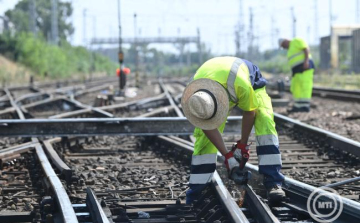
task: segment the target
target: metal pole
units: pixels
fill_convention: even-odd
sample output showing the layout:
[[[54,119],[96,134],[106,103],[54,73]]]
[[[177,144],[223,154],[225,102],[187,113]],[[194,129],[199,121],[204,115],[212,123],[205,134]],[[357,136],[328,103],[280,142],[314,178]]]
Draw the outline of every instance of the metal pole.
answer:
[[[119,47],[118,56],[120,73],[119,74],[119,95],[122,96],[124,95],[123,92],[122,92],[125,86],[126,78],[125,74],[123,72],[123,63],[124,55],[122,49],[122,36],[121,38],[122,33],[121,20],[121,15],[120,0],[118,0],[118,17],[119,35]]]
[[[253,53],[253,38],[254,40],[253,35],[253,11],[251,6],[249,9],[250,14],[249,21],[249,31],[248,38],[249,42],[248,51],[248,56],[251,60],[252,59]]]
[[[197,40],[198,49],[199,63],[199,67],[202,63],[203,59],[201,42],[200,29],[201,28],[197,28],[197,32],[198,42]]]
[[[294,9],[292,6],[291,8],[292,22],[293,36],[294,39],[296,36],[296,19],[294,11]]]
[[[270,31],[271,35],[271,45],[269,46],[276,46],[275,41],[275,21],[273,13],[271,16],[271,33]]]
[[[52,13],[51,20],[51,27],[52,39],[52,43],[56,45],[58,44],[58,0],[52,0],[52,4],[51,15]]]
[[[330,32],[330,36],[331,34],[332,22],[333,18],[332,11],[332,0],[329,0],[329,20]]]
[[[135,57],[136,61],[136,65],[135,78],[136,87],[139,87],[139,57],[137,47],[137,23],[136,18],[137,20],[137,15],[135,12],[134,17],[134,43],[136,58]]]
[[[83,9],[83,43],[86,47],[86,15],[87,9]]]
[[[360,0],[356,0],[356,22],[359,23],[360,23]]]
[[[317,44],[318,44],[318,38],[319,40],[318,33],[318,1],[316,0],[314,2],[315,6],[314,4],[314,26],[315,24],[314,31],[314,36],[315,40],[314,43]]]
[[[29,27],[30,31],[32,32],[35,37],[36,33],[36,9],[35,0],[31,0],[29,3],[29,16],[30,14]]]
[[[239,3],[240,8],[238,9],[240,10],[239,15],[239,32],[238,36],[239,40],[238,39],[239,45],[238,47],[239,55],[240,56],[242,49],[242,43],[241,43],[243,35],[244,28],[243,15],[243,4],[242,0],[240,0]]]

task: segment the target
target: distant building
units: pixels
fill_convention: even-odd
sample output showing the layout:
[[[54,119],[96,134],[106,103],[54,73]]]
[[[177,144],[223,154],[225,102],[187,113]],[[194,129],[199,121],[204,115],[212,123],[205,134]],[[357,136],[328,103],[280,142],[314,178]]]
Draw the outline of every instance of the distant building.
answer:
[[[331,36],[326,36],[321,38],[320,47],[320,68],[324,70],[331,69],[340,69],[345,66],[351,71],[360,72],[360,25],[356,24],[357,25],[333,25],[331,28]]]

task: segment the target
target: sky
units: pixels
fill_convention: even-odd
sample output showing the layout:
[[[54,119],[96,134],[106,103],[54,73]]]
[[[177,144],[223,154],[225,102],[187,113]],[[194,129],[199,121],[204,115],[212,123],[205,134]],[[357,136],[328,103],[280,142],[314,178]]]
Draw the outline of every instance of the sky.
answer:
[[[216,55],[226,54],[231,55],[235,53],[235,31],[239,26],[240,20],[243,25],[242,39],[243,51],[248,46],[251,9],[253,13],[253,44],[258,45],[261,50],[277,48],[277,39],[280,37],[293,38],[293,14],[296,19],[296,36],[304,38],[309,44],[319,44],[319,37],[329,35],[330,30],[329,1],[332,6],[332,24],[356,24],[357,19],[356,9],[358,0],[252,0],[120,0],[120,12],[123,37],[134,37],[134,14],[137,13],[137,35],[143,37],[196,36],[199,27],[201,39],[211,51]],[[75,34],[70,38],[71,44],[88,46],[90,39],[94,37],[99,38],[118,37],[118,0],[65,0],[73,3],[74,13],[71,19],[75,28]],[[14,7],[18,0],[0,0],[0,16],[6,11]],[[172,45],[161,46],[156,44],[153,46],[169,51],[176,51],[176,47]],[[189,46],[189,50],[195,50],[196,46]],[[316,12],[315,7],[317,1],[317,21],[315,16]],[[84,22],[84,10],[86,10],[86,18]],[[242,13],[240,13],[240,4],[242,4]],[[293,6],[293,13],[290,11]]]

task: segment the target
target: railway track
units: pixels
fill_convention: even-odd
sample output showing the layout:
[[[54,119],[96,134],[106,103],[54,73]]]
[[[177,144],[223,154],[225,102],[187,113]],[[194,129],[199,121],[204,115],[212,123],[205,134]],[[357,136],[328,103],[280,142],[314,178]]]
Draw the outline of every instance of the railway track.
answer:
[[[346,90],[333,88],[317,87],[313,87],[312,95],[314,96],[338,100],[351,102],[360,102],[360,91],[358,90]],[[272,82],[268,85],[270,89],[277,90],[285,90],[286,92],[290,92],[290,85],[288,84],[283,84],[283,83],[279,85],[278,82]]]
[[[9,136],[19,136],[25,133],[29,136],[68,136],[61,138],[43,139],[41,146],[34,137],[29,143],[37,146],[33,152],[15,152],[16,158],[31,155],[36,158],[35,152],[44,149],[52,167],[46,169],[56,170],[52,175],[58,182],[47,187],[52,201],[50,213],[44,213],[42,208],[37,208],[40,218],[33,218],[32,222],[48,220],[61,220],[65,222],[224,222],[314,222],[306,211],[306,199],[315,188],[310,185],[319,186],[340,181],[357,176],[358,156],[356,149],[360,146],[353,142],[331,134],[307,128],[301,123],[276,115],[284,166],[283,171],[291,179],[287,179],[284,187],[290,199],[280,204],[269,204],[265,198],[261,183],[261,179],[256,167],[257,160],[254,152],[247,168],[253,172],[253,180],[249,183],[252,187],[235,185],[227,179],[221,179],[224,170],[219,166],[210,186],[199,201],[192,206],[184,204],[185,193],[187,188],[187,178],[192,150],[192,139],[181,118],[182,114],[177,105],[182,86],[169,83],[160,83],[159,88],[163,93],[153,97],[95,108],[90,105],[83,104],[73,99],[75,95],[87,95],[77,91],[70,92],[69,98],[59,104],[66,103],[78,106],[77,110],[63,111],[52,116],[52,118],[105,117],[146,117],[140,121],[114,119],[94,122],[78,119],[72,130],[64,127],[70,118],[56,123],[57,127],[50,134],[41,129],[42,123],[53,126],[49,121],[31,122],[34,128],[29,132],[25,124],[20,128],[16,128],[20,122],[1,121],[3,128],[7,128]],[[359,217],[359,203],[349,199],[358,200],[358,186],[345,184],[338,187],[338,191],[344,198],[344,210],[337,222],[352,222]],[[65,207],[60,205],[59,198],[53,191],[57,187],[66,189],[66,196],[70,203]],[[233,133],[236,128],[230,125],[229,133],[226,138],[228,147],[239,138]],[[14,118],[24,116],[10,95],[9,102],[14,110]],[[147,117],[170,117],[168,120],[179,124],[171,126],[159,119],[151,119]],[[16,164],[12,156],[4,162],[4,169]],[[102,128],[116,123],[126,123],[126,128]],[[79,125],[90,130],[88,135],[77,131]],[[153,132],[145,131],[148,125],[153,125]],[[137,127],[141,121],[142,127],[135,132],[131,130]],[[138,135],[136,136],[109,136],[117,133],[121,135]],[[19,95],[20,101],[26,101],[27,97]],[[181,136],[159,136],[170,133]],[[105,136],[90,137],[91,133]],[[71,211],[70,215],[65,215],[64,210]],[[28,117],[37,117],[30,112]],[[71,215],[72,220],[65,219]],[[31,102],[24,105],[30,107]],[[325,172],[327,177],[321,178]],[[306,183],[299,183],[296,179]],[[45,178],[38,174],[40,179]],[[240,208],[237,203],[241,201]]]

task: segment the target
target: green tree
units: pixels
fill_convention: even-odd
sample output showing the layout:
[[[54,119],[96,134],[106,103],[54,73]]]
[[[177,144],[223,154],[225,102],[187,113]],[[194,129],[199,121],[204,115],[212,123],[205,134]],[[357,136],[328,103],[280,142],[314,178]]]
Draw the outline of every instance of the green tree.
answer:
[[[25,32],[29,32],[30,4],[30,0],[21,0],[16,4],[14,9],[9,10],[5,12],[5,15],[14,26],[16,33]],[[36,26],[38,31],[46,38],[50,36],[51,30],[51,0],[35,0],[36,8]],[[68,21],[73,12],[72,6],[70,2],[64,2],[58,1],[58,24],[59,38],[63,39],[67,39],[74,31],[72,24]]]

